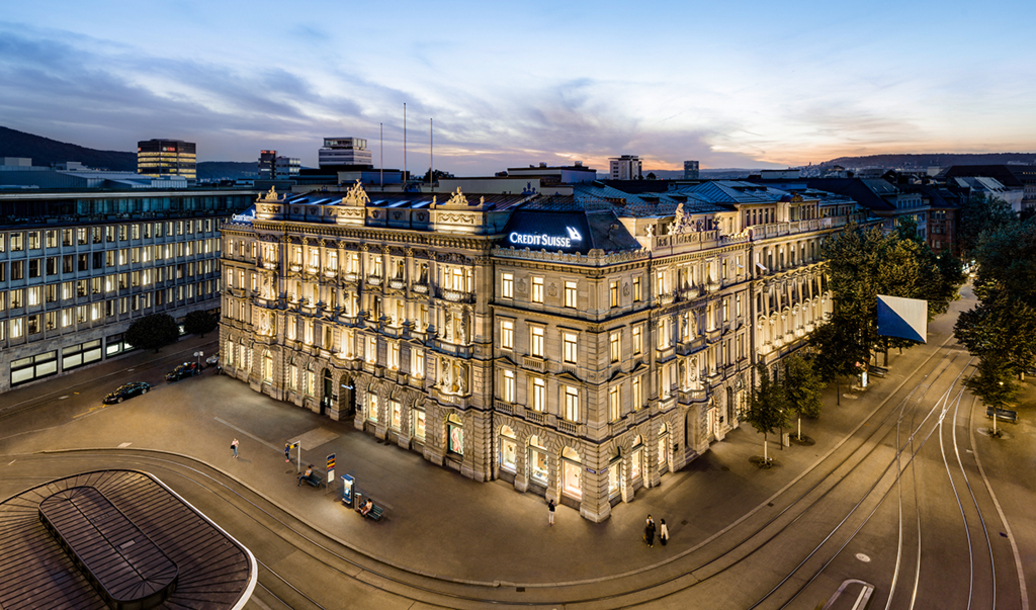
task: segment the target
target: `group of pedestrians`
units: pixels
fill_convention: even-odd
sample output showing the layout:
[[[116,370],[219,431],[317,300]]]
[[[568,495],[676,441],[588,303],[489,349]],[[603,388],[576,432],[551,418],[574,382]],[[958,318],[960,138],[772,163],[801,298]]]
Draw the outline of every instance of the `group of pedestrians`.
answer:
[[[656,530],[656,525],[650,513],[646,519],[644,538],[649,547],[653,547]],[[669,539],[669,534],[667,525],[665,519],[660,519],[660,523],[658,528],[659,540],[664,547]]]

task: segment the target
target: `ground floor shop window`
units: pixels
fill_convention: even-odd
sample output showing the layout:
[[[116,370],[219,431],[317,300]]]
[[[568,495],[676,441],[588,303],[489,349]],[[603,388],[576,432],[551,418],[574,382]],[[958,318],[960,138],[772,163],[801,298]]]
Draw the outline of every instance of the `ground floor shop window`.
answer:
[[[530,454],[529,458],[530,466],[530,475],[532,479],[544,485],[547,484],[548,469],[547,454],[546,449],[540,445],[540,441],[536,435],[530,438]]]
[[[102,359],[102,353],[101,340],[96,340],[68,347],[62,349],[62,370],[67,371]]]
[[[620,492],[620,483],[622,463],[621,462],[621,458],[617,457],[609,463],[608,472],[608,491],[610,498]]]
[[[563,492],[567,495],[577,498],[581,497],[581,474],[583,469],[579,453],[569,447],[565,447],[562,453],[563,479]]]
[[[399,400],[389,400],[390,410],[390,425],[394,430],[398,430],[401,428],[402,420],[402,406]]]
[[[459,455],[463,455],[463,424],[459,417],[451,414],[448,418],[447,422],[448,444],[448,451]]]
[[[273,358],[269,351],[265,351],[263,355],[262,366],[262,378],[265,383],[271,383],[273,380]]]
[[[501,468],[510,472],[515,472],[517,465],[517,444],[513,430],[508,426],[501,426],[500,455],[500,464]]]
[[[368,394],[368,407],[367,411],[369,420],[376,423],[378,420],[378,408],[379,408],[377,395],[373,394]]]
[[[55,350],[17,360],[11,362],[11,386],[27,382],[57,373],[57,351]]]
[[[660,430],[658,444],[658,463],[660,466],[667,464],[668,442],[669,437],[668,432],[668,428],[664,423]]]
[[[642,472],[644,463],[643,459],[644,455],[643,439],[639,436],[637,436],[634,442],[634,446],[631,455],[631,479],[636,480],[642,477]]]
[[[413,437],[418,440],[424,441],[426,436],[426,427],[425,412],[417,409],[412,410],[413,428]]]

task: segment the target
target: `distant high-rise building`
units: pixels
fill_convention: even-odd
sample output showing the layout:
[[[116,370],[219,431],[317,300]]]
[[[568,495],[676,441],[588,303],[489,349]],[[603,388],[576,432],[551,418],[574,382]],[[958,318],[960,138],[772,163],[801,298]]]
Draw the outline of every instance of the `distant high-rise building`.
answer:
[[[262,150],[260,155],[258,169],[258,175],[260,179],[284,179],[299,175],[300,165],[300,160],[296,158],[277,156],[277,150]]]
[[[179,140],[153,139],[138,142],[138,174],[151,176],[174,175],[183,176],[190,180],[196,179],[196,143]]]
[[[337,166],[373,166],[372,152],[367,149],[367,140],[353,137],[325,137],[323,146],[319,151],[318,161],[321,168]]]
[[[699,180],[699,161],[693,160],[684,160],[684,167],[683,180]]]
[[[638,156],[634,155],[621,155],[623,156],[610,159],[610,178],[613,180],[633,180],[642,178],[642,164]]]

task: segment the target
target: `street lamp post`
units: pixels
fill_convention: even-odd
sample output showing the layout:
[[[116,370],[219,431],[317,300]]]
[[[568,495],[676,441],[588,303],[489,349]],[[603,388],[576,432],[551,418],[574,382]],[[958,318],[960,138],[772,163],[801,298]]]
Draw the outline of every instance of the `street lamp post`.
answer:
[[[997,415],[998,408],[996,405],[1000,403],[999,399],[993,406],[993,430],[991,436],[994,437],[999,437],[1000,433],[997,428]],[[998,382],[1001,389],[1001,396],[1002,394],[1003,381]]]
[[[196,362],[200,367],[201,363],[201,359],[204,355],[204,351],[197,351],[193,354],[196,358]]]

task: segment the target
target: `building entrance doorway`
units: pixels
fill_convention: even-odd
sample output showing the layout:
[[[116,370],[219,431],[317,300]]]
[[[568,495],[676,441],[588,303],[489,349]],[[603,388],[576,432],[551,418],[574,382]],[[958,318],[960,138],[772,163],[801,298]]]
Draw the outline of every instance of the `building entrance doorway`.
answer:
[[[331,373],[328,369],[324,369],[322,376],[323,380],[322,387],[322,397],[320,403],[320,414],[325,416],[333,404],[334,390]]]

